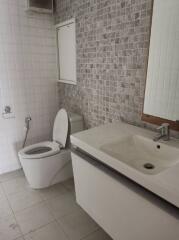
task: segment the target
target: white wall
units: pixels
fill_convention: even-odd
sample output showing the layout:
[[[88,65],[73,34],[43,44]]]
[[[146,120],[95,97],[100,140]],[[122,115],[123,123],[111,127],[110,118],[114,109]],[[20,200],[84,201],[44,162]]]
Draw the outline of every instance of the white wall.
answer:
[[[33,120],[28,143],[34,143],[40,140],[45,140],[50,138],[51,134],[54,117],[57,111],[58,105],[56,87],[57,78],[56,59],[56,42],[52,16],[37,14],[29,14],[25,12],[26,0],[0,0],[0,173],[7,172],[19,168],[19,164],[17,156],[17,151],[21,146],[24,135],[24,119],[26,115],[30,114]],[[5,105],[11,105],[15,118],[5,119],[1,116]]]

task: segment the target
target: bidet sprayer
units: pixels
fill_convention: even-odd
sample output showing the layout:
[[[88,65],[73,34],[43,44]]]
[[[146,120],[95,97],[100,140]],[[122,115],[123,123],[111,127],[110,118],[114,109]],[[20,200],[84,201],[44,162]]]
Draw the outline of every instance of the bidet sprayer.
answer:
[[[30,115],[26,117],[25,118],[25,125],[26,129],[29,129],[30,127],[30,122],[32,119]]]
[[[22,148],[24,148],[26,143],[27,138],[30,127],[30,122],[32,119],[30,115],[26,117],[25,118],[25,132],[26,130],[24,140],[22,146]]]

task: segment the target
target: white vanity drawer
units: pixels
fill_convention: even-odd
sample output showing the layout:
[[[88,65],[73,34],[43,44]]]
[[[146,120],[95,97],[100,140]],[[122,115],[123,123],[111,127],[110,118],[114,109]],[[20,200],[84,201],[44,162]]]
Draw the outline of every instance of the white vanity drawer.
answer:
[[[116,174],[113,170],[109,169],[100,163],[91,159],[83,154],[76,152],[77,153],[72,152],[72,158],[77,202],[111,237],[115,240],[179,240],[179,210],[158,197],[119,174]]]

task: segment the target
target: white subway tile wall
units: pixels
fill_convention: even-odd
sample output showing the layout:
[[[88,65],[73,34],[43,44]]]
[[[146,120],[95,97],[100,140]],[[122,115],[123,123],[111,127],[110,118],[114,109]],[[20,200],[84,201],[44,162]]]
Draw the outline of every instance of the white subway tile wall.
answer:
[[[31,128],[29,134],[28,143],[33,143],[50,138],[52,130],[54,117],[58,109],[57,78],[56,47],[56,39],[55,35],[53,17],[49,15],[34,13],[28,13],[25,11],[26,7],[26,1],[22,0],[0,0],[1,7],[0,8],[0,173],[11,171],[20,167],[17,155],[17,151],[21,148],[22,142],[25,134],[24,125],[24,117],[31,114],[32,120]],[[9,119],[5,119],[2,114],[6,105],[11,106],[13,113]]]

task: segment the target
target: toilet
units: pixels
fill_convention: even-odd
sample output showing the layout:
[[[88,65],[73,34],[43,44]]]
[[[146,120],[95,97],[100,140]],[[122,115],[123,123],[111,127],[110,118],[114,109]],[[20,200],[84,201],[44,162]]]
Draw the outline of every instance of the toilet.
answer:
[[[57,114],[54,122],[53,133],[53,141],[48,141],[42,142],[28,146],[19,151],[18,155],[27,180],[32,188],[37,189],[45,188],[50,186],[54,184],[65,180],[73,176],[71,158],[69,139],[69,135],[73,133],[78,132],[83,130],[83,119],[80,115],[72,113],[68,115],[65,109],[61,109]]]

